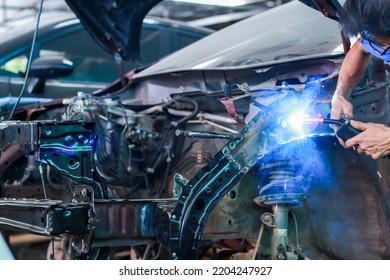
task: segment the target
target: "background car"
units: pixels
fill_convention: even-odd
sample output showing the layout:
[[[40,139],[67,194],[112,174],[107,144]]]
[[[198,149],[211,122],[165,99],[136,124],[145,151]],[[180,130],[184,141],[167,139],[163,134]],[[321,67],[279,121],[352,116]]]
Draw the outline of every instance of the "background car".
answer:
[[[45,82],[45,87],[41,90],[31,89],[27,97],[46,98],[57,98],[74,95],[78,91],[90,92],[102,88],[119,77],[120,72],[114,56],[102,50],[84,28],[80,22],[73,14],[65,13],[49,13],[42,20],[34,52],[33,59],[45,57],[62,57],[70,60],[73,64],[74,69],[71,75],[64,77],[49,78]],[[142,27],[141,50],[141,56],[138,62],[123,62],[124,71],[127,72],[135,68],[147,65],[214,32],[205,28],[196,28],[172,20],[149,17],[144,20]],[[19,95],[24,79],[35,23],[32,17],[31,22],[14,28],[9,28],[7,32],[3,32],[0,39],[0,95],[4,97],[14,97]]]

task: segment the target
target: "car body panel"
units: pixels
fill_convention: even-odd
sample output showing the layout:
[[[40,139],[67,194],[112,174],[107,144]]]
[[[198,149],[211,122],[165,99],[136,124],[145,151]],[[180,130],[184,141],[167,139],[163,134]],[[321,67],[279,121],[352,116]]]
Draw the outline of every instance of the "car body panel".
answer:
[[[339,33],[339,26],[337,22],[326,18],[321,14],[297,1],[293,1],[273,9],[269,10],[221,30],[179,51],[160,62],[137,74],[136,78],[171,72],[199,70],[231,70],[255,68],[263,67],[287,62],[333,56],[336,57],[344,54]],[[282,19],[276,21],[275,16]]]

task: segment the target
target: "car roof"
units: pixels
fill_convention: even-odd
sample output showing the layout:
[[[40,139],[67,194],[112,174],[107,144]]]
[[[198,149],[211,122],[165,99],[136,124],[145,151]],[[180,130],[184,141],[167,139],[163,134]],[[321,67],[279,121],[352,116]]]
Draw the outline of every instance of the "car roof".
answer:
[[[134,78],[141,78],[147,76],[173,72],[200,70],[230,70],[263,67],[286,62],[325,57],[336,57],[344,54],[340,36],[339,23],[326,17],[321,13],[309,7],[298,1],[292,1],[259,14],[225,28],[169,56],[137,74]]]

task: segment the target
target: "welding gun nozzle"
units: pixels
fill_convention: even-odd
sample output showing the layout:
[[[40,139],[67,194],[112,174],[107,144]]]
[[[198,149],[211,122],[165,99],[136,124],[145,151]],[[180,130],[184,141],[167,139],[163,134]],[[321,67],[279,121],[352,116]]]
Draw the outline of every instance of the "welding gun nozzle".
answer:
[[[324,123],[324,119],[322,118],[305,118],[305,123],[311,124],[315,124]]]
[[[341,120],[332,119],[316,118],[306,118],[305,121],[306,123],[311,124],[331,124],[342,125],[343,123],[343,121]]]

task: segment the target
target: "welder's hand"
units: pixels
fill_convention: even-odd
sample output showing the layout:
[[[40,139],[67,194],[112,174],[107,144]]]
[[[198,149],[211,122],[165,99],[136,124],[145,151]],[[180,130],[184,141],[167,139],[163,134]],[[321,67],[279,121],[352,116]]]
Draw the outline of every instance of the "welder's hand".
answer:
[[[382,124],[372,123],[365,123],[357,121],[351,120],[350,123],[353,127],[362,131],[361,133],[350,139],[345,142],[345,146],[348,148],[353,146],[358,145],[357,150],[360,153],[364,153],[369,156],[370,156],[375,160],[386,156],[390,154],[390,127]]]
[[[348,115],[349,119],[353,117],[353,107],[352,103],[348,101],[348,99],[343,96],[339,94],[334,94],[332,98],[332,103],[331,114],[330,118],[340,120],[344,115]],[[340,144],[344,147],[345,147],[345,143],[341,138],[337,137]],[[336,125],[330,125],[331,128],[333,128],[335,132],[336,132],[339,127]]]

